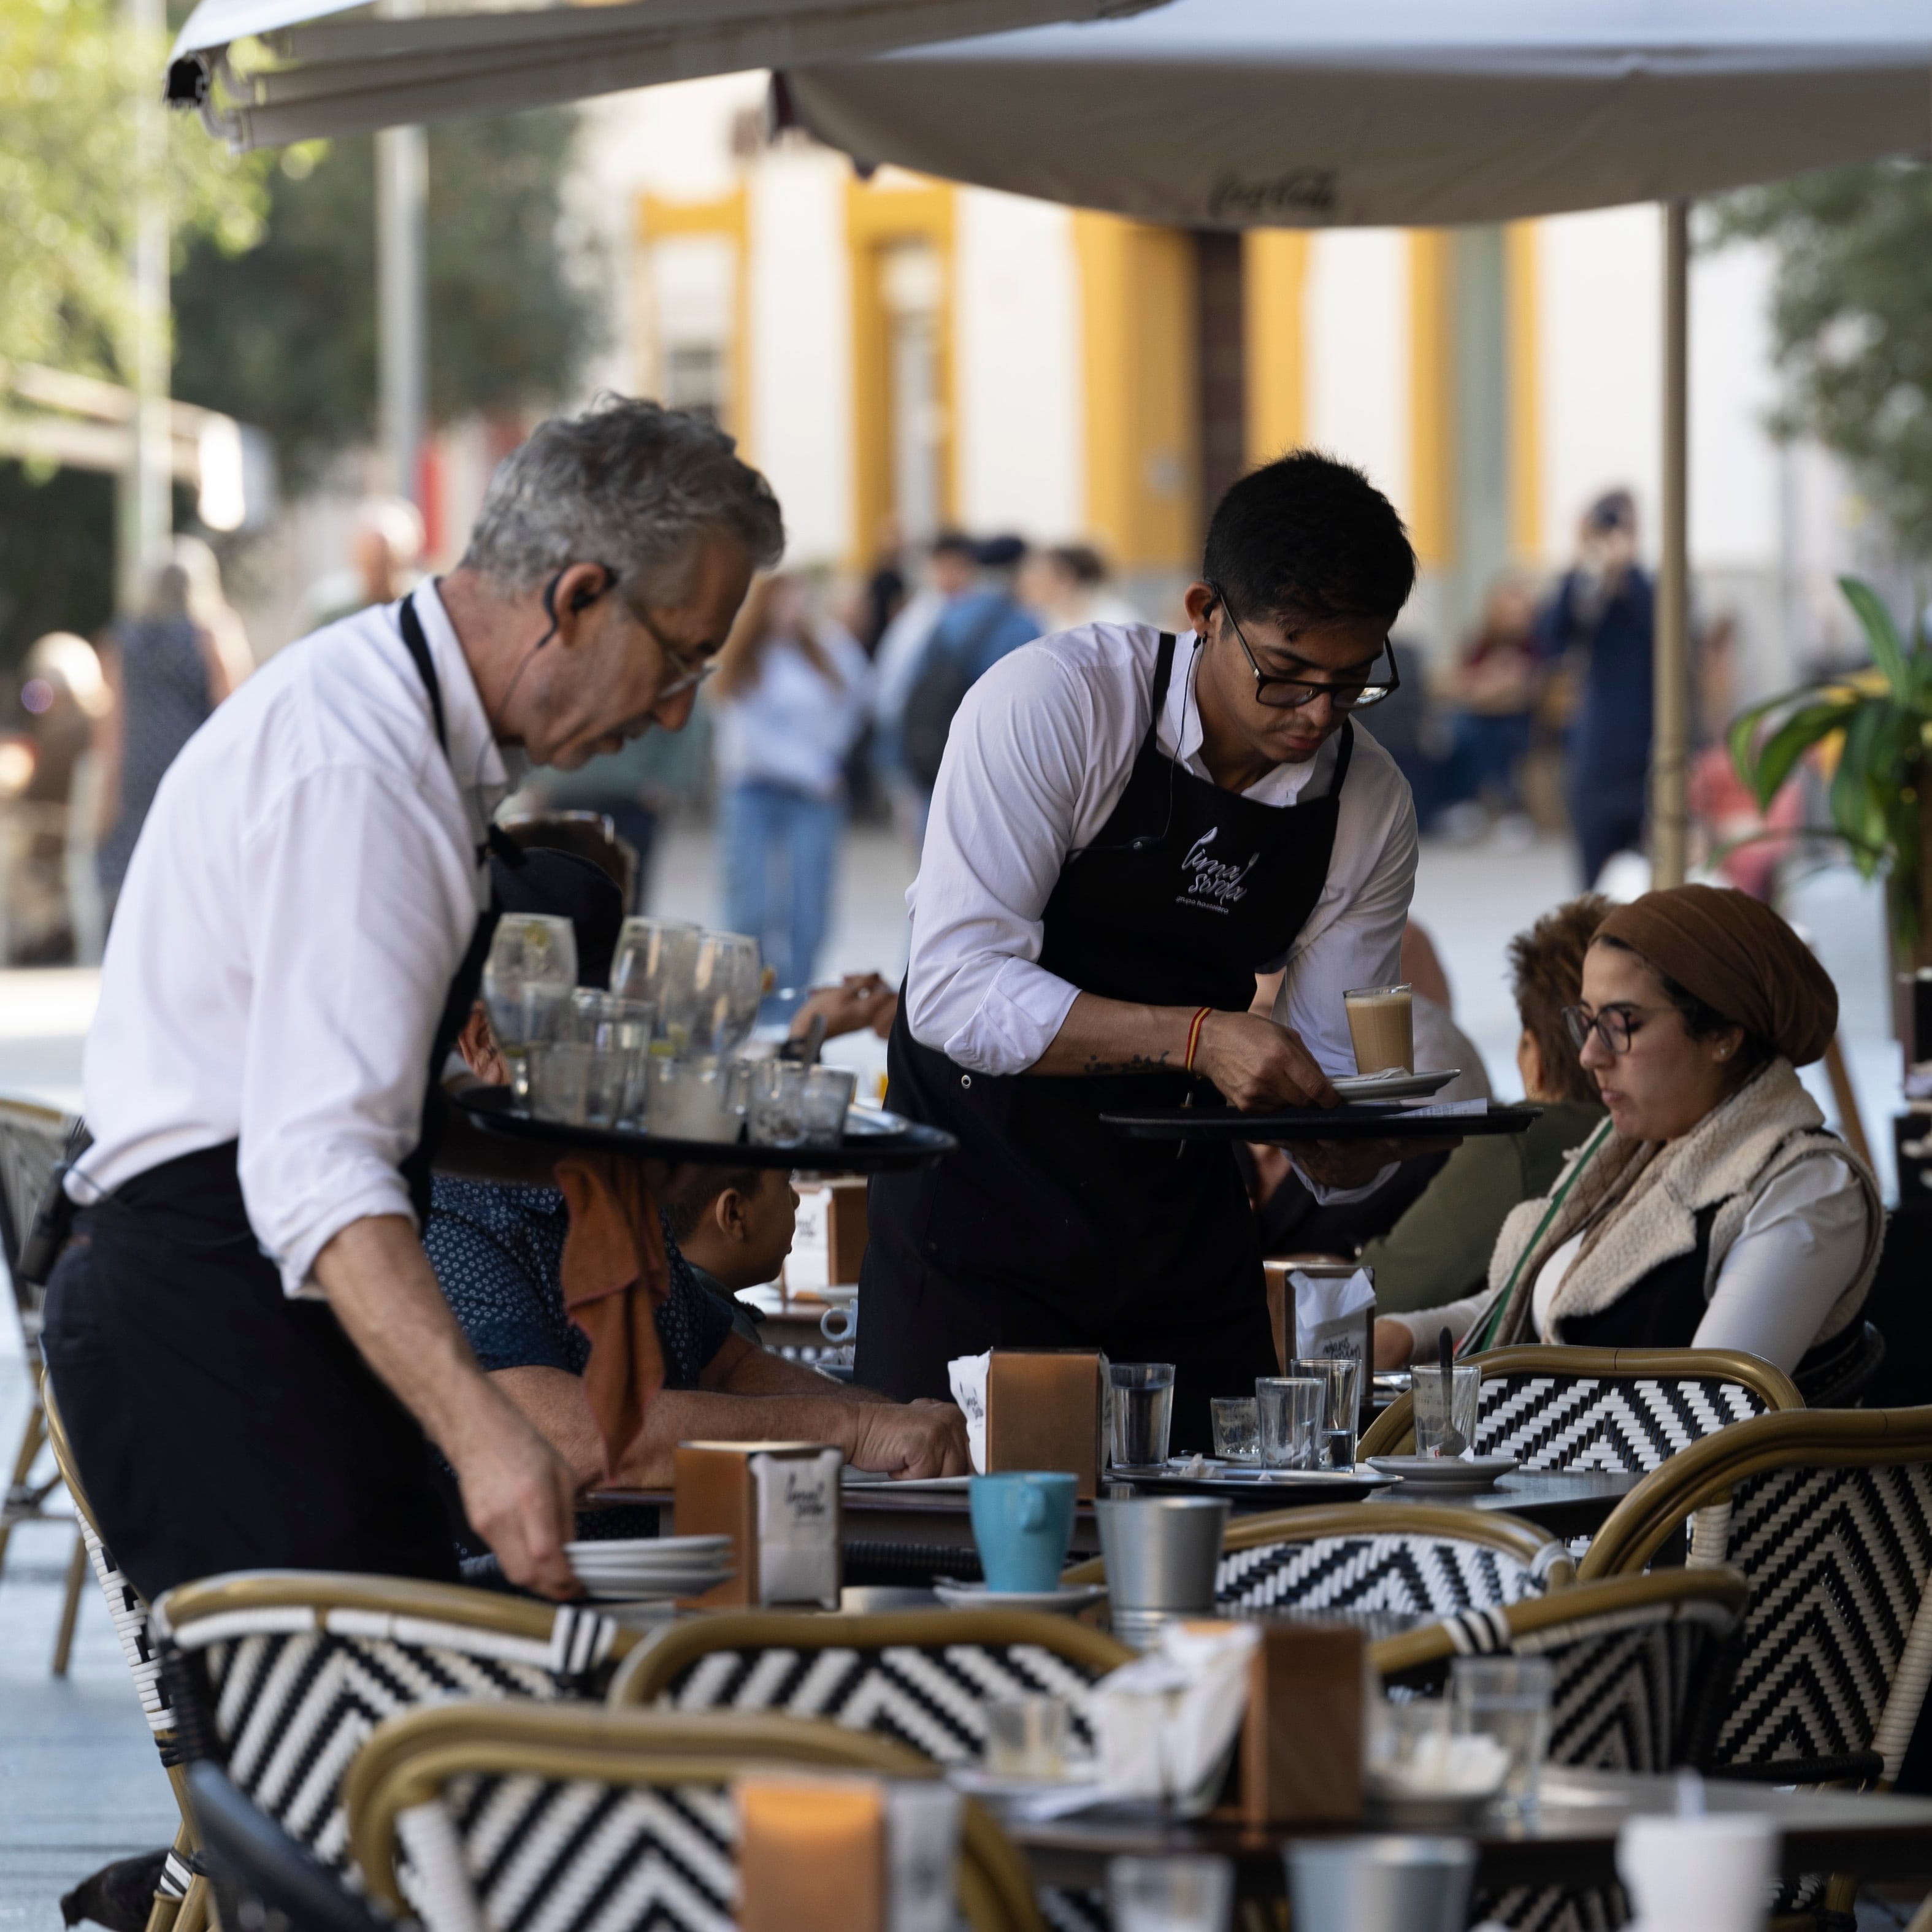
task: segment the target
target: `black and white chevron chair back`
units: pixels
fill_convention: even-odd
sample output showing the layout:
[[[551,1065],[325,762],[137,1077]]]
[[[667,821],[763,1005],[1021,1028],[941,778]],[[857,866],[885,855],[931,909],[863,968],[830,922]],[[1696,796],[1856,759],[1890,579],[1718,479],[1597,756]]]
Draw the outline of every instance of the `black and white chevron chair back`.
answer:
[[[1874,1748],[1916,1624],[1921,1626],[1915,1652],[1924,1649],[1929,1634],[1922,1609],[1932,1563],[1932,1465],[1914,1463],[1862,1466],[1789,1466],[1739,1482],[1732,1495],[1726,1560],[1748,1577],[1752,1587],[1731,1705],[1715,1746],[1719,1762],[1760,1762],[1790,1756],[1834,1756]]]
[[[1220,1609],[1250,1610],[1288,1606],[1312,1610],[1376,1610],[1437,1616],[1516,1602],[1546,1592],[1552,1567],[1569,1561],[1562,1544],[1552,1541],[1528,1564],[1510,1552],[1474,1542],[1408,1533],[1334,1535],[1225,1552],[1217,1569],[1216,1598]]]
[[[398,1879],[425,1932],[735,1932],[736,1815],[729,1789],[712,1784],[634,1785],[519,1775],[470,1775],[452,1779],[434,1798],[398,1814]]]
[[[593,1673],[610,1652],[618,1628],[607,1618],[566,1606],[559,1610],[546,1640],[381,1611],[296,1605],[212,1613],[173,1634],[175,1645],[205,1664],[218,1750],[236,1786],[326,1864],[352,1881],[340,1782],[356,1752],[382,1720],[425,1702],[450,1699],[564,1699],[594,1696]]]
[[[827,1719],[848,1729],[886,1735],[940,1763],[976,1762],[984,1751],[986,1702],[1030,1695],[1054,1695],[1068,1703],[1073,1738],[1082,1750],[1092,1748],[1086,1709],[1094,1676],[1068,1658],[1027,1643],[933,1643],[929,1645],[722,1649],[703,1654],[665,1687],[656,1701],[662,1706],[688,1711],[729,1709],[762,1711]]]
[[[1690,1443],[1737,1421],[1766,1412],[1768,1406],[1758,1391],[1742,1382],[1712,1376],[1691,1378],[1632,1378],[1513,1371],[1483,1377],[1475,1446],[1480,1455],[1513,1455],[1528,1469],[1648,1473]]]

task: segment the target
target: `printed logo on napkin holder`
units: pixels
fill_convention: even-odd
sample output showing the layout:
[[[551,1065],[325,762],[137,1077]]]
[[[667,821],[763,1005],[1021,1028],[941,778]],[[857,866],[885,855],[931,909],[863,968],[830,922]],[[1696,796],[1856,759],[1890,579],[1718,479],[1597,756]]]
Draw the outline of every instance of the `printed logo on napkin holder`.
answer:
[[[844,1456],[836,1448],[814,1442],[695,1442],[680,1444],[675,1456],[675,1519],[680,1534],[724,1534],[732,1537],[736,1574],[695,1600],[706,1608],[806,1603],[836,1609],[841,1583],[842,1535],[839,1486]]]

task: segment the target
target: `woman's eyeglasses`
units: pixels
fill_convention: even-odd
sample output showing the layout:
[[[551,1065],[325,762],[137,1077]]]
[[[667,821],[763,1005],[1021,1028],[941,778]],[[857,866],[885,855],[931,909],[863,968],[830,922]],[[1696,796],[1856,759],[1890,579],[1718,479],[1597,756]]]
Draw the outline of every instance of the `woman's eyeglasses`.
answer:
[[[1561,1016],[1574,1045],[1580,1054],[1593,1032],[1611,1054],[1619,1056],[1628,1053],[1636,1028],[1632,1022],[1644,1015],[1669,1012],[1671,1008],[1640,1006],[1628,1003],[1617,1003],[1593,1013],[1587,1006],[1579,1005],[1563,1008]]]
[[[1325,694],[1338,711],[1350,711],[1378,704],[1399,688],[1399,676],[1391,648],[1384,643],[1389,663],[1388,678],[1361,681],[1329,682],[1282,676],[1264,671],[1234,617],[1224,589],[1210,581],[1208,585],[1248,660],[1255,679],[1256,701],[1269,708],[1300,709]]]

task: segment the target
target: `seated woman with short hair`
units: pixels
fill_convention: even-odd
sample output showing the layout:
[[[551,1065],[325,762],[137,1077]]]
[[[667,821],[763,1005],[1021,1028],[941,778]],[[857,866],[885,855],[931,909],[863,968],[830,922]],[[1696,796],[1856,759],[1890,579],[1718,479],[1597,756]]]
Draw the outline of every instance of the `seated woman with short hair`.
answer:
[[[1837,1025],[1836,989],[1803,943],[1771,908],[1735,890],[1693,885],[1648,894],[1605,916],[1585,958],[1582,1003],[1568,1016],[1583,1066],[1592,1075],[1610,1117],[1569,1162],[1546,1197],[1521,1204],[1506,1220],[1490,1261],[1486,1293],[1376,1323],[1377,1364],[1388,1367],[1432,1357],[1445,1325],[1464,1354],[1532,1340],[1601,1347],[1731,1348],[1753,1353],[1791,1372],[1809,1350],[1840,1334],[1857,1316],[1876,1268],[1884,1226],[1883,1206],[1870,1171],[1832,1133],[1793,1070],[1822,1057]]]

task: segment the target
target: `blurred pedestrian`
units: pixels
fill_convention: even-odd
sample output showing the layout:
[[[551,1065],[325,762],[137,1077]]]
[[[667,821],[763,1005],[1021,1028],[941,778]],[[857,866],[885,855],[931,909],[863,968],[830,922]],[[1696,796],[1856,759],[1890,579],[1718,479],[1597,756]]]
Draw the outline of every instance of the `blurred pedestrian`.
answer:
[[[100,833],[95,867],[106,918],[109,922],[138,838],[161,778],[190,738],[235,687],[235,679],[212,628],[196,620],[190,605],[196,589],[189,569],[181,561],[170,561],[153,572],[140,611],[112,627],[101,656],[112,706],[95,734]],[[214,567],[212,554],[199,569],[204,575]]]
[[[853,631],[868,657],[876,657],[890,624],[906,604],[908,592],[904,557],[905,544],[898,516],[889,512],[880,521],[872,566],[866,579]]]
[[[1021,572],[1018,590],[1022,602],[1038,616],[1046,632],[1057,632],[1100,622],[1123,623],[1142,622],[1142,614],[1115,588],[1105,559],[1096,547],[1084,543],[1071,543],[1032,552]]]
[[[1536,622],[1538,652],[1546,662],[1579,659],[1581,700],[1570,728],[1568,746],[1568,780],[1572,822],[1579,842],[1582,884],[1589,888],[1614,854],[1642,849],[1652,724],[1654,602],[1652,581],[1638,563],[1636,507],[1629,490],[1618,488],[1602,496],[1585,514],[1580,531],[1577,560]]]
[[[714,748],[719,786],[727,927],[755,937],[782,985],[808,986],[827,926],[836,853],[847,808],[842,766],[867,716],[872,672],[862,650],[845,628],[810,613],[806,580],[795,573],[779,572],[754,583],[721,656],[711,694],[716,722]]]
[[[399,497],[370,497],[358,505],[350,534],[348,567],[324,578],[310,592],[311,625],[318,628],[368,608],[395,602],[414,587],[426,537],[421,515],[412,504]]]
[[[1522,574],[1509,572],[1490,584],[1479,622],[1437,684],[1437,697],[1450,710],[1452,809],[1468,807],[1483,824],[1492,808],[1512,828],[1528,834],[1520,787],[1520,770],[1530,749],[1540,671],[1534,629],[1536,609],[1532,586]]]

